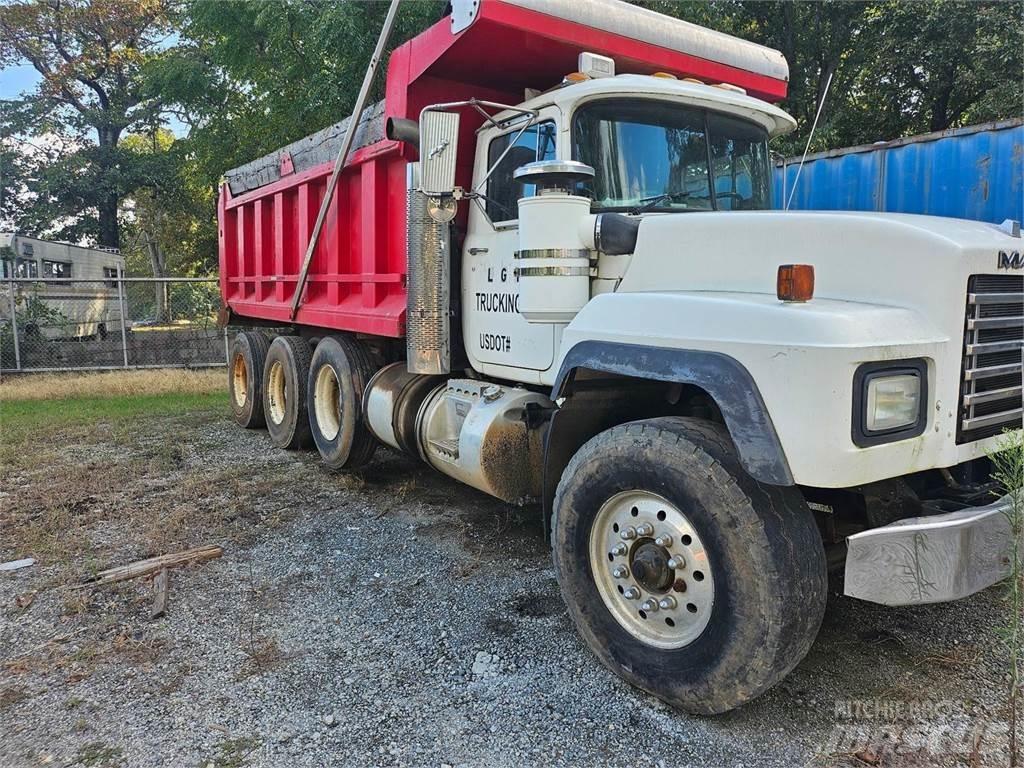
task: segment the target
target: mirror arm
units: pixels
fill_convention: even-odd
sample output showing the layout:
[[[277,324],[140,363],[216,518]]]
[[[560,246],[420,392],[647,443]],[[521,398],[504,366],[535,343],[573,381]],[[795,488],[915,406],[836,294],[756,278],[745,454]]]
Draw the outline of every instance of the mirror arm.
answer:
[[[463,193],[463,197],[470,198],[478,194],[498,166],[522,136],[535,122],[539,116],[538,111],[485,100],[472,98],[464,101],[434,104],[424,107],[420,113],[420,123],[425,113],[437,111],[449,111],[464,107],[471,107],[480,114],[492,126],[500,130],[506,124],[512,120],[522,116],[527,118],[513,140],[509,144],[494,163],[490,167],[479,183],[471,190]],[[497,111],[510,111],[514,113],[513,117],[500,123],[494,119],[493,115],[488,113],[485,108]]]
[[[533,125],[539,115],[538,113],[533,112],[513,139],[487,171],[481,180],[476,186],[473,191],[478,193],[484,186],[493,173],[529,127]]]

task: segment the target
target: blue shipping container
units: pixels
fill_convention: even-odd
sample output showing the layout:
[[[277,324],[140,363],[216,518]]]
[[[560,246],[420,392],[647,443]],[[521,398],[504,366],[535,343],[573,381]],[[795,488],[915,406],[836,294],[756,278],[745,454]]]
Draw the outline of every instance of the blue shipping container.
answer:
[[[872,144],[835,150],[808,155],[789,208],[795,210],[856,210],[928,214],[1000,223],[1007,218],[1024,221],[1024,120],[1019,118]],[[797,156],[777,165],[774,174],[774,207],[783,209],[796,179],[799,160]]]

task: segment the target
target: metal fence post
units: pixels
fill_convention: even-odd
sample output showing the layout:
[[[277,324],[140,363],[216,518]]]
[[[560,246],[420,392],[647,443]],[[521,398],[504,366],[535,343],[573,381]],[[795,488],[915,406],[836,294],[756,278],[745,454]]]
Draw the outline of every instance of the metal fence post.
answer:
[[[123,353],[123,364],[125,369],[129,368],[129,361],[127,341],[126,320],[126,306],[124,290],[124,278],[122,266],[117,265],[118,289],[118,294],[120,313],[120,322]]]
[[[15,285],[11,276],[8,281],[12,332],[15,362],[16,369],[21,371],[20,349],[16,313]]]

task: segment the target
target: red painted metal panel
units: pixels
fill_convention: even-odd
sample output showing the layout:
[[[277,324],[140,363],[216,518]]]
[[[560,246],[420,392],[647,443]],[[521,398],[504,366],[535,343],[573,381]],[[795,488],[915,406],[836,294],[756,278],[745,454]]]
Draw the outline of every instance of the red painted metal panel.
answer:
[[[304,297],[295,321],[301,324],[395,337],[404,334],[405,279],[405,169],[407,162],[396,142],[385,142],[354,154],[344,171],[311,266]],[[291,176],[233,199],[227,186],[222,187],[219,205],[222,296],[235,315],[287,323],[302,261],[331,170],[328,163],[307,172]]]
[[[730,82],[772,102],[785,96],[787,83],[500,2],[485,2],[475,23],[453,36],[448,17],[396,49],[390,56],[386,88],[386,115],[416,119],[426,105],[474,97],[511,104],[520,102],[524,87],[548,88],[575,69],[578,52],[586,50],[614,57],[619,73],[649,73],[661,70],[714,82]],[[314,257],[295,323],[393,337],[404,335],[406,292],[406,163],[416,159],[415,148],[402,143],[384,140],[353,152],[346,163]],[[297,174],[289,172],[277,181],[233,198],[226,184],[222,186],[218,203],[221,286],[223,301],[236,315],[289,324],[291,303],[303,258],[333,164],[326,163]],[[476,131],[482,121],[473,111],[463,111],[456,179],[464,187],[471,183]],[[463,206],[455,226],[464,226],[467,206]],[[282,158],[282,168],[291,168],[288,158]]]

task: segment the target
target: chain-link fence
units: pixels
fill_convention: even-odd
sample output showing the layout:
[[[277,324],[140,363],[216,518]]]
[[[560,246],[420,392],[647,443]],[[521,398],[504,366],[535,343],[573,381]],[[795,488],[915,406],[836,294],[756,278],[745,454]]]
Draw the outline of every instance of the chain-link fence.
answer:
[[[102,280],[5,278],[0,284],[0,372],[161,367],[209,367],[226,365],[227,331],[215,324],[220,298],[217,278],[128,278],[113,273]]]

